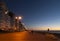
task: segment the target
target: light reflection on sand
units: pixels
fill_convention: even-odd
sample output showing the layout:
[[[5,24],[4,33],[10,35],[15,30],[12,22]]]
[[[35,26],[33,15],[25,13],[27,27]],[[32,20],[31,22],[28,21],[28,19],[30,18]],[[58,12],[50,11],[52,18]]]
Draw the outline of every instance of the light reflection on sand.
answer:
[[[10,33],[0,34],[0,41],[59,41],[56,39],[50,38],[52,39],[48,38],[54,35],[45,34],[38,33],[34,33],[23,31],[25,32],[20,32]],[[56,36],[54,36],[54,37],[55,37]]]

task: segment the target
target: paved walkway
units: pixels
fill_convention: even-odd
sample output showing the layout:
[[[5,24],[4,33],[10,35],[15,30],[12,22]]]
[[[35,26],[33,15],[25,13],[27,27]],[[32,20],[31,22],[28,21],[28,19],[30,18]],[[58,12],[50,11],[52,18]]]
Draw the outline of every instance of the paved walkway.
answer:
[[[58,38],[51,34],[47,34],[35,33],[34,31],[34,33],[23,31],[25,32],[20,32],[8,33],[0,34],[0,41],[60,41]]]

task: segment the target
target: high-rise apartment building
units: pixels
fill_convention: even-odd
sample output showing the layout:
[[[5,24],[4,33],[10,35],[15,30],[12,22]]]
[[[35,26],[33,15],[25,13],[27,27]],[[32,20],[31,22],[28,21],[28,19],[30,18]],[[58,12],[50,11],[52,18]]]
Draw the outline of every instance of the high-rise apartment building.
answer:
[[[10,30],[14,30],[15,26],[15,14],[14,13],[9,11],[8,14],[10,16],[9,20],[10,18]]]
[[[14,30],[19,31],[21,31],[25,29],[24,26],[23,24],[22,26],[20,19],[19,21],[20,17],[19,16],[19,20],[18,17],[16,20],[16,17],[14,13],[9,11],[5,4],[5,3],[0,0],[0,30],[9,31],[16,31]]]
[[[0,29],[3,30],[8,30],[9,27],[10,29],[10,22],[9,19],[10,21],[9,17],[10,18],[7,13],[8,13],[8,10],[4,2],[0,2]]]

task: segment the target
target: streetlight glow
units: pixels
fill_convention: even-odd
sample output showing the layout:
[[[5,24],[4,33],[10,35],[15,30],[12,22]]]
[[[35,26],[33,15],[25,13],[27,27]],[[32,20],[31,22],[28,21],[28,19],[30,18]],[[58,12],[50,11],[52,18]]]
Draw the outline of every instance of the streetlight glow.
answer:
[[[18,17],[15,17],[16,20]]]
[[[19,15],[19,19],[22,19],[21,15],[20,17]]]
[[[7,11],[4,13],[7,14],[9,12]]]
[[[16,17],[14,18],[19,20],[23,18],[20,16],[18,17]]]

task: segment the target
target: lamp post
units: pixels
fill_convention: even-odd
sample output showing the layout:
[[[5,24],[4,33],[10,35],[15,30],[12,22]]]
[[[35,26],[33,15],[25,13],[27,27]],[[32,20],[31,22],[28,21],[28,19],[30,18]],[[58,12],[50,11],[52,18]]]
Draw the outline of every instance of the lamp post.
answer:
[[[16,30],[19,31],[19,21],[23,18],[20,16],[16,17],[15,16],[16,22]]]

